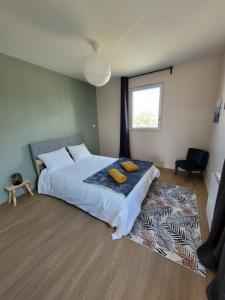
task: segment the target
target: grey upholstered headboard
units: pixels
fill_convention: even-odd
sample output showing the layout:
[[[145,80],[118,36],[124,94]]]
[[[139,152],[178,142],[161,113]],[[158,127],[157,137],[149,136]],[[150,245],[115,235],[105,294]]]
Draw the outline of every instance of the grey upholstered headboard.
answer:
[[[56,139],[52,140],[37,142],[29,144],[31,155],[34,165],[34,166],[36,170],[36,166],[35,162],[38,158],[38,155],[41,154],[46,153],[57,150],[63,147],[66,147],[74,145],[78,145],[84,142],[84,140],[82,136],[80,135],[75,135],[77,136],[73,136]]]

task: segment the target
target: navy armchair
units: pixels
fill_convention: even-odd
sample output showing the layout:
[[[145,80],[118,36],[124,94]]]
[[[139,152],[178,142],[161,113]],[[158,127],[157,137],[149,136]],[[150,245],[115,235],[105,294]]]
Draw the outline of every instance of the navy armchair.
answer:
[[[185,160],[177,160],[175,163],[175,174],[177,174],[178,167],[188,172],[189,176],[192,172],[199,172],[202,174],[203,172],[206,168],[208,162],[209,154],[208,152],[200,149],[190,148],[189,147],[187,154],[187,156]]]

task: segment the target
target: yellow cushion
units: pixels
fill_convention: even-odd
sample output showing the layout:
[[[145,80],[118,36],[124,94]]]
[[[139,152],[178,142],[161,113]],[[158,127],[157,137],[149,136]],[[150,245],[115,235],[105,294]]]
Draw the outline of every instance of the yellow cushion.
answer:
[[[122,162],[121,165],[127,172],[132,172],[140,170],[138,169],[140,168],[131,161],[125,161],[127,162]]]
[[[127,181],[127,177],[116,169],[115,168],[111,168],[110,170],[109,168],[108,174],[113,178],[115,182],[120,183],[120,184],[125,182]]]

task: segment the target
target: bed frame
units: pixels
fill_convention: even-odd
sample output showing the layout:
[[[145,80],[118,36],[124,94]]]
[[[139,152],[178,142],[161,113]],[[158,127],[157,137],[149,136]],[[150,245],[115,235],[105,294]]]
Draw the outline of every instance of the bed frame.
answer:
[[[45,153],[51,152],[59,149],[63,147],[65,147],[82,144],[84,141],[83,137],[80,135],[76,135],[74,136],[66,137],[58,139],[37,142],[29,144],[29,147],[34,167],[38,177],[43,169],[45,168],[44,164],[42,160],[38,159],[38,155]]]

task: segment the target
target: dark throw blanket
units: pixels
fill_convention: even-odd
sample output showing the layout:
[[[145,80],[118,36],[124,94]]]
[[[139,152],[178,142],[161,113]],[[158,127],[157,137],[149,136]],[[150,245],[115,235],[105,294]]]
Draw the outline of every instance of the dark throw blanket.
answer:
[[[101,186],[105,187],[125,196],[126,197],[149,169],[150,169],[153,164],[152,162],[143,161],[139,160],[132,160],[132,162],[139,166],[139,171],[137,171],[129,173],[122,168],[120,164],[125,161],[128,161],[128,159],[122,158],[116,161],[112,164],[104,168],[93,175],[84,180],[84,182]],[[127,180],[125,183],[119,184],[114,181],[108,174],[108,170],[112,168],[115,168],[122,173],[127,176]]]

